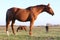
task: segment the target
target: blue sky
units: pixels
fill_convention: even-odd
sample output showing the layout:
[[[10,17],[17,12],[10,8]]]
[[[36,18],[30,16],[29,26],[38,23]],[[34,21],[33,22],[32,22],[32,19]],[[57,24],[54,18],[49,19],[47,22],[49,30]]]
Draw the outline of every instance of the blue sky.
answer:
[[[49,15],[48,13],[44,12],[39,15],[38,16],[34,24],[35,25],[45,25],[46,23],[55,24],[60,24],[60,17],[59,19],[60,15],[60,11],[59,13],[60,7],[60,0],[0,0],[0,25],[5,25],[6,24],[5,20],[6,16],[6,13],[7,9],[8,9],[12,7],[13,7],[26,8],[30,6],[33,6],[43,4],[48,5],[46,4],[50,3],[50,5],[53,9],[55,14],[54,16]],[[31,23],[27,22],[20,22],[16,20],[15,24],[20,25],[29,25]]]

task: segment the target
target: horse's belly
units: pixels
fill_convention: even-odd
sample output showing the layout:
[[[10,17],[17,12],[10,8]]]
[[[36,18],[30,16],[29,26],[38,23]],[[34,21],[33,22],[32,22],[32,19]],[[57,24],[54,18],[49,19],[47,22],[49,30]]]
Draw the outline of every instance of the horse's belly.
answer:
[[[28,14],[22,14],[24,13],[21,14],[17,16],[16,16],[18,20],[22,21],[26,21],[28,17]]]
[[[26,21],[28,17],[22,16],[24,17],[20,17],[19,20],[24,21]]]

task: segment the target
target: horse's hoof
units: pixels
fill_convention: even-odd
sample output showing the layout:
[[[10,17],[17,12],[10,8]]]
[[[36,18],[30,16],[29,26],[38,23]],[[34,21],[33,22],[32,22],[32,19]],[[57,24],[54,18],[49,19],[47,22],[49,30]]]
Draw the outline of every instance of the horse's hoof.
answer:
[[[33,33],[29,32],[29,35],[32,36],[32,34]]]
[[[15,33],[12,34],[17,35]]]

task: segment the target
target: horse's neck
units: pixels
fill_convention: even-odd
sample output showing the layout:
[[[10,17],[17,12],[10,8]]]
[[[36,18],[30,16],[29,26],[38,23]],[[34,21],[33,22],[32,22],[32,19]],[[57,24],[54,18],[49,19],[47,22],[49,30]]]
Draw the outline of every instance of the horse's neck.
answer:
[[[38,7],[34,8],[31,8],[32,13],[35,19],[36,19],[38,15],[42,12],[43,12],[44,8],[45,7],[36,8]]]
[[[33,14],[37,16],[38,15],[42,12],[43,12],[44,8],[45,7],[37,7],[32,9],[33,13]]]
[[[39,14],[44,11],[44,7],[37,8],[38,12],[37,10],[37,14]]]

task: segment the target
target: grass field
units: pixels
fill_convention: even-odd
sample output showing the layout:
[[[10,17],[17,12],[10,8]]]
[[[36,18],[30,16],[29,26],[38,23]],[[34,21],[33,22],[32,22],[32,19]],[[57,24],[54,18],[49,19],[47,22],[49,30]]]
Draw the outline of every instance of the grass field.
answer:
[[[11,28],[9,28],[9,30],[10,36],[7,36],[6,34],[5,27],[0,27],[0,40],[60,40],[60,26],[55,26],[57,27],[49,27],[49,32],[47,33],[46,34],[45,27],[34,27],[32,32],[33,32],[32,36],[29,36],[28,32],[29,34],[29,29],[28,27],[27,31],[22,30],[18,32],[16,32],[16,36],[15,34],[14,36],[11,30]],[[17,26],[16,28],[15,26],[15,32],[16,30]]]

